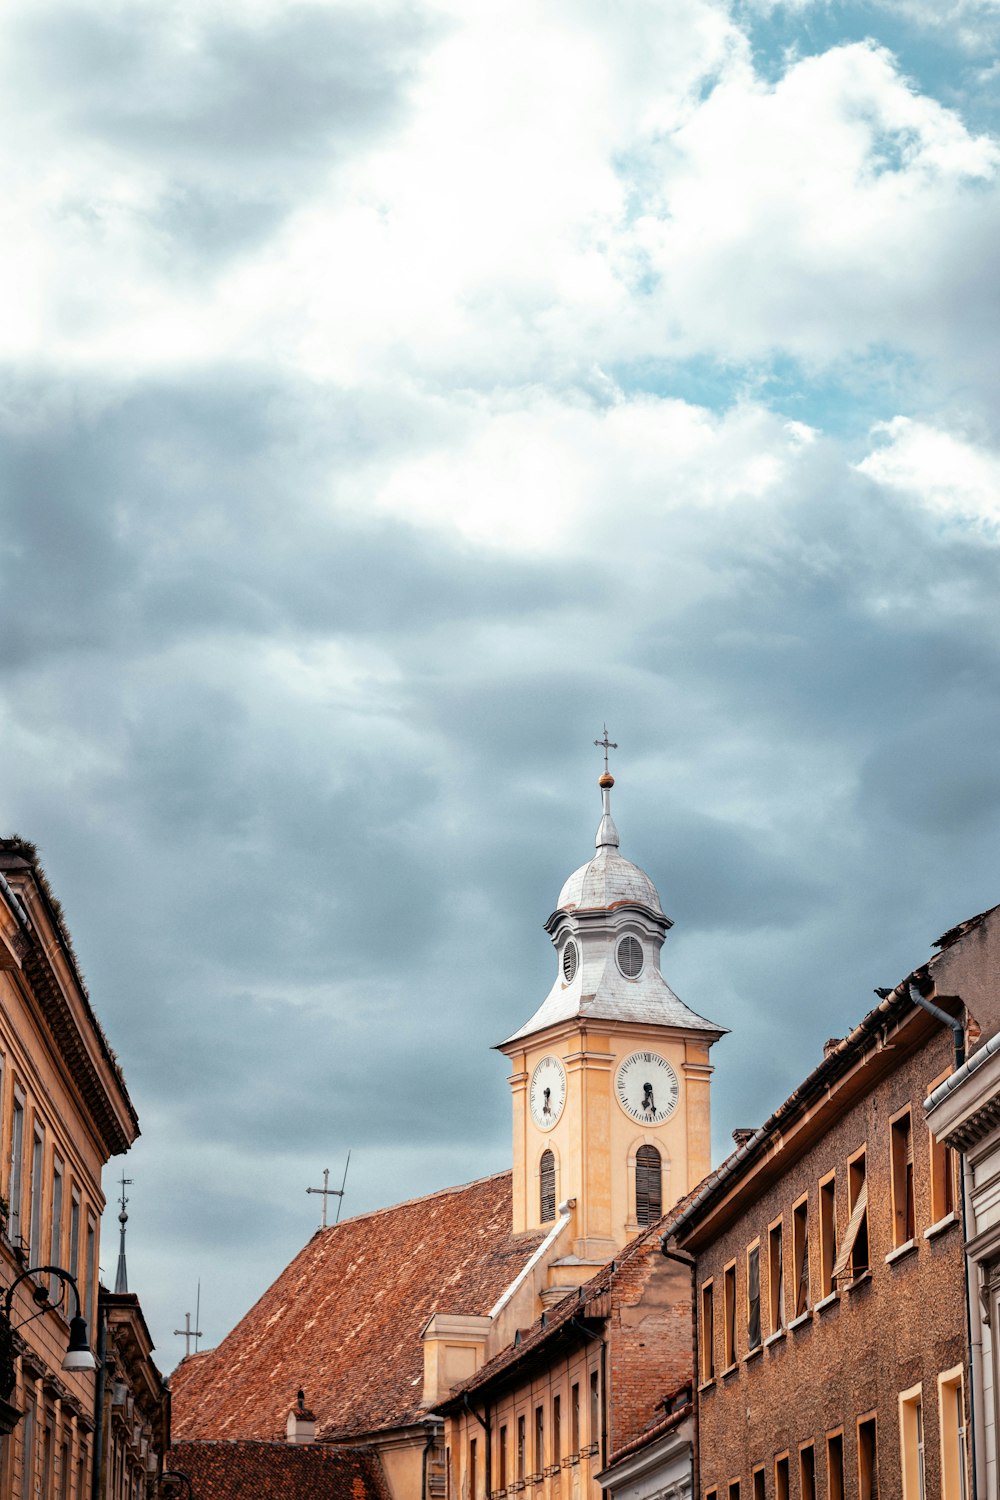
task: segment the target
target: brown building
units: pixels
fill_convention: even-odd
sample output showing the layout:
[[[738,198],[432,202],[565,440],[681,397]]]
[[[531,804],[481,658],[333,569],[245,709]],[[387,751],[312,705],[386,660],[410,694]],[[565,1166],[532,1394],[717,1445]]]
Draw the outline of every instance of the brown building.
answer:
[[[438,1410],[447,1417],[446,1437],[448,1496],[468,1500],[494,1500],[528,1491],[532,1500],[596,1500],[602,1493],[598,1477],[616,1458],[665,1421],[665,1400],[689,1382],[692,1364],[691,1283],[687,1266],[664,1259],[659,1246],[672,1221],[670,1217],[647,1229],[584,1286],[565,1297],[442,1402]],[[690,1466],[685,1453],[681,1464],[686,1475]]]
[[[969,1478],[965,1444],[969,1405],[963,1242],[955,1157],[927,1131],[922,1102],[955,1066],[954,1031],[915,1003],[910,983],[940,1006],[963,1016],[951,973],[947,999],[934,989],[936,959],[893,991],[844,1039],[827,1044],[823,1061],[777,1111],[715,1171],[680,1215],[669,1246],[693,1255],[697,1306],[696,1360],[699,1494],[706,1500],[844,1500],[965,1500]]]
[[[144,1500],[147,1488],[160,1472],[170,1445],[170,1393],[152,1358],[153,1344],[136,1294],[128,1292],[110,1292],[100,1288],[98,1346],[104,1357],[103,1379],[97,1382],[103,1422],[99,1451],[102,1473],[101,1500]]]
[[[102,1168],[110,1157],[126,1151],[138,1133],[138,1122],[119,1067],[90,1004],[63,917],[31,845],[17,839],[0,839],[0,1223],[0,1273],[7,1288],[28,1268],[53,1265],[75,1279],[92,1347],[98,1303],[99,1229],[105,1200],[101,1185]],[[6,1435],[0,1445],[0,1498],[83,1500],[91,1494],[95,1423],[95,1371],[63,1368],[76,1296],[66,1278],[48,1275],[28,1278],[12,1289],[11,1306],[15,1359],[7,1374]],[[52,1305],[38,1309],[37,1296],[47,1289]]]

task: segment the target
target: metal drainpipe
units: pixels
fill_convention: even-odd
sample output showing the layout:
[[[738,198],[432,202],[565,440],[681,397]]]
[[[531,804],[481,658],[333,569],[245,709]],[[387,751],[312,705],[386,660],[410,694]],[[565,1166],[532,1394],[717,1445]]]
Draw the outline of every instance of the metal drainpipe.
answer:
[[[491,1453],[489,1417],[489,1405],[486,1406],[486,1418],[482,1417],[471,1405],[467,1393],[463,1393],[462,1399],[464,1408],[468,1414],[475,1418],[486,1434],[486,1438],[484,1458],[485,1464],[485,1485],[487,1498],[491,1489]]]
[[[96,1352],[97,1367],[95,1381],[94,1414],[95,1425],[92,1464],[92,1477],[91,1492],[92,1500],[101,1500],[104,1435],[104,1406],[106,1371],[106,1307],[103,1292],[99,1287],[97,1306],[97,1329]]]
[[[667,1248],[667,1234],[661,1239],[661,1253],[667,1258],[687,1267],[690,1273],[691,1285],[692,1319],[692,1409],[695,1415],[691,1457],[691,1496],[697,1496],[696,1474],[700,1462],[699,1439],[700,1426],[698,1418],[698,1376],[699,1372],[698,1351],[698,1322],[697,1289],[695,1276],[696,1258],[688,1252],[677,1249],[671,1250]]]
[[[584,1326],[574,1314],[567,1322],[593,1341],[601,1344],[601,1465],[602,1469],[607,1468],[607,1443],[608,1419],[606,1364],[606,1340],[603,1334],[596,1334]]]
[[[422,1473],[421,1494],[422,1500],[427,1500],[427,1473],[428,1455],[430,1451],[435,1445],[435,1435],[433,1427],[429,1432],[423,1451],[422,1458]],[[99,1500],[95,1495],[94,1500]]]
[[[973,1461],[968,1467],[971,1475],[971,1500],[977,1500],[978,1490],[977,1476],[976,1409],[977,1392],[974,1373],[973,1344],[972,1289],[970,1282],[968,1257],[964,1248],[968,1241],[968,1215],[965,1153],[957,1150],[961,1190],[961,1220],[963,1251],[966,1273],[966,1307],[967,1341],[969,1352],[968,1376],[969,1386],[969,1446]],[[912,983],[907,986],[910,1000],[950,1029],[953,1035],[956,1073],[965,1063],[965,1034],[963,1024],[925,997],[923,997]],[[957,1001],[965,1008],[960,996],[954,996]]]

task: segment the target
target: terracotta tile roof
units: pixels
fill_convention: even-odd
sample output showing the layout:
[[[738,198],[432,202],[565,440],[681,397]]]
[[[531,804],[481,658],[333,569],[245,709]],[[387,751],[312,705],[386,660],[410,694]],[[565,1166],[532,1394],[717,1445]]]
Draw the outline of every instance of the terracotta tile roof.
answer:
[[[388,1487],[377,1458],[370,1450],[247,1440],[228,1441],[184,1442],[174,1445],[167,1456],[166,1468],[184,1473],[191,1481],[191,1492],[199,1500],[256,1500],[265,1495],[271,1500],[390,1500]]]
[[[620,1448],[609,1457],[606,1468],[609,1469],[622,1460],[650,1445],[691,1416],[694,1410],[692,1401],[688,1400],[685,1404],[657,1418],[646,1426],[638,1436]]]
[[[317,1417],[319,1437],[360,1434],[420,1421],[423,1371],[422,1331],[433,1312],[486,1314],[544,1236],[511,1234],[511,1172],[507,1172],[348,1220],[317,1233],[233,1331],[216,1348],[181,1363],[172,1377],[172,1427],[176,1438],[273,1438],[284,1435],[284,1421],[300,1387]]]
[[[519,1340],[503,1349],[466,1381],[452,1389],[451,1395],[434,1410],[443,1412],[460,1403],[462,1396],[480,1389],[535,1357],[537,1352],[558,1336],[572,1318],[605,1318],[609,1316],[615,1283],[627,1274],[634,1262],[654,1250],[659,1253],[660,1242],[672,1231],[674,1223],[700,1190],[700,1183],[658,1221],[644,1230],[622,1250],[615,1260],[608,1263],[575,1293],[569,1294],[526,1330],[521,1330]]]

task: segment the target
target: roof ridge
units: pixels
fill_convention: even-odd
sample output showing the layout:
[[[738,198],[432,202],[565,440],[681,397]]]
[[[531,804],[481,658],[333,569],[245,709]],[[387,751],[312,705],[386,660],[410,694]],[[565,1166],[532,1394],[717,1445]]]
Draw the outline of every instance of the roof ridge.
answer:
[[[463,1183],[440,1189],[391,1204],[372,1209],[341,1219],[335,1224],[315,1230],[313,1238],[318,1234],[329,1234],[349,1224],[354,1224],[380,1215],[394,1213],[400,1209],[424,1203],[436,1198],[443,1198],[467,1191],[471,1188],[506,1177],[512,1177],[512,1169],[506,1169]]]

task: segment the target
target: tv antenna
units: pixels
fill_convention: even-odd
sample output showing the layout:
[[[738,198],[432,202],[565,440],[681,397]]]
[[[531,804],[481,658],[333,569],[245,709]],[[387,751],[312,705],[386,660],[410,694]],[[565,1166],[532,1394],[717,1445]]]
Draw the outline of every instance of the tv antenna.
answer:
[[[338,1223],[344,1194],[351,1153],[350,1149],[347,1154],[341,1189],[329,1189],[329,1168],[323,1169],[323,1187],[307,1187],[306,1194],[319,1194],[323,1197],[321,1223],[320,1228],[325,1230],[328,1226],[328,1199],[335,1196],[338,1200],[335,1224]]]

